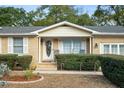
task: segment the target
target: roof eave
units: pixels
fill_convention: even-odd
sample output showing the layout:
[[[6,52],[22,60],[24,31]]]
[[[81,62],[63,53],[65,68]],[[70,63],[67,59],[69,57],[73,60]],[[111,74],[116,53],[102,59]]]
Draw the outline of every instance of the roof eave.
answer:
[[[124,35],[124,33],[93,33],[93,35],[120,35],[120,36]]]
[[[22,36],[36,36],[38,34],[30,33],[0,33],[0,36],[11,36],[15,35]]]

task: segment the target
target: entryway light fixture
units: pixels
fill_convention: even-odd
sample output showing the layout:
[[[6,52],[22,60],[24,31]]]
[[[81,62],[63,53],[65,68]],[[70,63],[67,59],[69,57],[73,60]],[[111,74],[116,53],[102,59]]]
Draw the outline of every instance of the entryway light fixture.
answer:
[[[98,43],[95,43],[95,48],[98,48]]]

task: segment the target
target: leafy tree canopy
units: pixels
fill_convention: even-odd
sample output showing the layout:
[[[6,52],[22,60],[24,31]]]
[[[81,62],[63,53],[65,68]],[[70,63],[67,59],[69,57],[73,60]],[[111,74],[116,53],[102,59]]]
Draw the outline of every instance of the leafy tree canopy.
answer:
[[[27,12],[22,8],[7,7],[0,7],[0,26],[26,26],[30,25],[30,21],[33,20],[29,18],[31,17],[29,17]]]
[[[124,26],[124,6],[120,5],[99,5],[98,7],[97,5],[97,10],[94,12],[93,19],[96,21],[97,25],[117,25]]]
[[[79,13],[78,9],[75,9],[75,6],[59,5],[60,6],[54,5],[50,5],[52,6],[41,6],[36,10],[34,14],[35,14],[35,20],[37,20],[33,22],[33,25],[37,26],[42,25],[49,25],[57,23],[63,21],[67,21],[81,25],[91,25],[95,24],[93,23],[91,18],[90,17],[87,13],[83,14],[78,15],[80,14]]]

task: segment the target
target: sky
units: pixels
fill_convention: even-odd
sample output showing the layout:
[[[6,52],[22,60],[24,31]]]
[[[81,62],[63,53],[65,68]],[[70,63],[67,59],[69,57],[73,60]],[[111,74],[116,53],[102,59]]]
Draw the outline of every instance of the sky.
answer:
[[[89,14],[90,15],[92,15],[96,9],[97,6],[95,5],[78,5],[75,7],[81,7],[82,8],[81,12],[85,13],[85,12]],[[28,12],[32,10],[34,10],[38,7],[40,6],[38,5],[9,5],[17,8],[23,8]]]

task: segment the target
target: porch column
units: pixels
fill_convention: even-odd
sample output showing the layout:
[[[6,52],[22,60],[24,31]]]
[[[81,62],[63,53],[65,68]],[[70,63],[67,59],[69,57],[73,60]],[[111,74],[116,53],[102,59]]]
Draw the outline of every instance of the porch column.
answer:
[[[89,51],[91,55],[91,36],[89,39],[90,49],[90,51]]]
[[[39,58],[38,56],[39,60],[39,63],[41,63],[41,39],[42,38],[38,37],[38,47],[39,49],[38,50],[39,54],[38,52],[39,56]]]

